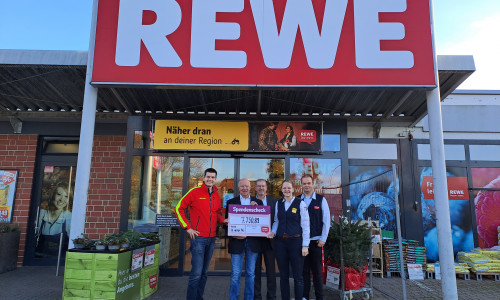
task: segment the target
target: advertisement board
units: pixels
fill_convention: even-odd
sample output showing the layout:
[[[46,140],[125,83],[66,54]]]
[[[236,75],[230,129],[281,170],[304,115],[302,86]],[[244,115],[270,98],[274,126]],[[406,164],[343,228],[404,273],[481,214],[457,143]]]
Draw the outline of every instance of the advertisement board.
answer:
[[[131,0],[108,0],[99,2],[97,19],[92,81],[94,85],[122,85],[266,86],[436,86],[429,1],[317,0],[313,1],[269,0],[192,0],[188,1],[160,0],[135,1]]]
[[[233,151],[273,152],[277,151],[294,152],[321,152],[322,122],[231,122],[164,120],[156,120],[154,132],[154,149],[169,150]]]
[[[0,222],[4,222],[8,223],[12,222],[12,214],[14,203],[15,197],[18,172],[17,170],[0,170]]]

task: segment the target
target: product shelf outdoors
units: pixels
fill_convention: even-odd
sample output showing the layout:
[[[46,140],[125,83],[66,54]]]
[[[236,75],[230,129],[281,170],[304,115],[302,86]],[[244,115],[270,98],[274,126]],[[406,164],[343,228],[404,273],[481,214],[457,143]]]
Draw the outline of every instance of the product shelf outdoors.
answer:
[[[64,277],[63,300],[84,299],[114,299],[121,300],[144,299],[157,291],[158,287],[159,263],[159,242],[148,246],[144,246],[134,249],[129,249],[117,252],[112,252],[70,249],[66,256],[66,260]]]

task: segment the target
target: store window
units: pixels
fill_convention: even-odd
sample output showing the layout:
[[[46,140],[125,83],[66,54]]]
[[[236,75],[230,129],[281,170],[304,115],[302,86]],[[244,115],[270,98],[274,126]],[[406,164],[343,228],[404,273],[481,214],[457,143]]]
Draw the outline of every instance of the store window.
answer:
[[[471,145],[469,146],[470,152],[470,159],[472,160],[483,161],[500,161],[500,145]]]
[[[465,150],[464,145],[455,145],[447,144],[449,145],[444,145],[445,155],[446,160],[457,160],[461,161],[465,160]],[[418,144],[418,159],[421,160],[431,160],[430,145],[431,144]]]
[[[348,153],[349,159],[390,159],[397,160],[397,144],[390,144],[368,143],[348,143]]]
[[[446,167],[446,173],[448,185],[450,217],[452,234],[453,248],[455,256],[460,251],[468,251],[474,247],[473,233],[472,230],[471,202],[469,198],[466,169],[459,167]],[[419,172],[420,178],[419,185],[421,189],[420,193],[421,197],[422,213],[424,237],[424,241],[426,248],[427,261],[434,262],[439,260],[436,220],[436,214],[431,167],[420,167]]]
[[[349,166],[350,202],[351,220],[366,220],[370,219],[379,222],[379,227],[385,230],[394,232],[396,237],[396,221],[394,189],[392,166]]]
[[[128,225],[128,230],[141,231],[148,231],[152,228],[155,228],[156,214],[164,214],[174,217],[174,208],[182,196],[183,170],[183,157],[143,156],[134,156],[132,164]],[[179,251],[180,235],[179,227],[161,227],[159,230],[161,241],[160,245],[161,249],[160,263],[163,267],[174,268],[178,266],[180,255]]]
[[[240,159],[240,178],[245,178],[250,180],[251,184],[251,195],[255,197],[255,181],[259,179],[266,179],[268,186],[268,194],[276,198],[280,198],[281,185],[285,176],[285,163],[284,159]]]
[[[323,134],[322,138],[323,146],[323,151],[332,151],[339,152],[340,150],[340,134]]]
[[[294,185],[296,195],[300,195],[302,193],[301,182],[301,177],[306,174],[311,175],[315,181],[315,192],[323,195],[327,200],[330,210],[331,215],[334,216],[336,221],[338,221],[338,216],[342,214],[342,199],[341,176],[341,159],[327,159],[305,158],[290,158],[290,178]]]
[[[500,234],[498,230],[500,223],[500,168],[472,168],[471,170],[474,194],[474,203],[479,247],[484,248],[489,248],[498,245],[500,240]]]

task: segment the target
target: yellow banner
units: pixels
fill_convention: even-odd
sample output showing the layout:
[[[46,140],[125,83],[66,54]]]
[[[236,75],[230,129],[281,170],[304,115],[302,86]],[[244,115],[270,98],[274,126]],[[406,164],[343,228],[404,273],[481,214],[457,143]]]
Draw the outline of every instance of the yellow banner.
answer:
[[[248,151],[249,137],[249,128],[247,122],[226,122],[204,121],[189,121],[167,120],[156,120],[154,134],[154,149],[171,150],[207,150],[244,151]]]

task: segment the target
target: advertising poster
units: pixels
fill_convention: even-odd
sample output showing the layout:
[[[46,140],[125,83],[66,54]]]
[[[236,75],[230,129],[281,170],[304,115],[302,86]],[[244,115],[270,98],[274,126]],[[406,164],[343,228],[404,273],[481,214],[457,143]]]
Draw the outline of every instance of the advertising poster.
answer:
[[[290,180],[292,181],[296,195],[302,194],[301,179],[303,175],[307,174],[313,177],[315,184],[315,192],[324,196],[329,206],[331,216],[334,216],[336,221],[338,221],[338,216],[342,214],[342,200],[341,177],[341,159],[324,159],[302,158],[290,158]]]
[[[466,169],[457,167],[447,167],[447,180],[448,184],[450,216],[451,223],[453,247],[455,256],[460,251],[468,251],[474,247],[469,197],[466,176]],[[435,208],[432,185],[432,167],[420,167],[420,179],[422,211],[424,238],[424,242],[426,249],[427,261],[432,262],[439,261]]]
[[[368,220],[368,218],[378,221],[381,229],[388,231],[396,232],[397,227],[396,223],[394,190],[392,166],[350,166],[349,169],[350,182],[351,220]]]
[[[484,248],[489,248],[498,245],[499,238],[497,229],[500,224],[500,168],[472,168],[471,170],[474,189],[479,189],[479,191],[476,190],[474,200],[479,247]]]
[[[36,249],[35,256],[40,258],[58,255],[60,241],[62,236],[62,250],[67,249],[71,224],[72,210],[76,167],[70,166],[45,166],[43,172],[43,177],[41,193],[41,201],[38,215]]]
[[[14,203],[18,173],[18,170],[0,170],[0,222],[4,222],[8,223],[12,222],[12,214]]]
[[[258,151],[275,152],[273,151],[304,152],[319,152],[321,148],[322,123],[298,122],[264,122],[260,123],[250,123],[250,146],[249,150]]]

